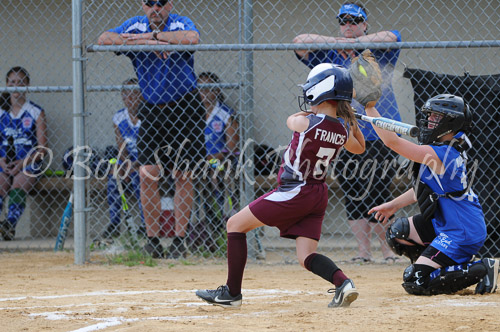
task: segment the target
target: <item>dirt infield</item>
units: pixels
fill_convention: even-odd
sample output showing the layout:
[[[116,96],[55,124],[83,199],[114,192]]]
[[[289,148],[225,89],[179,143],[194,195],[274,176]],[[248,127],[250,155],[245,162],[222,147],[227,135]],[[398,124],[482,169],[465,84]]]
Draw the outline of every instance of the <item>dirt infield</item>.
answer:
[[[131,267],[91,263],[81,266],[74,265],[72,253],[29,253],[0,254],[0,331],[232,331],[242,329],[246,331],[462,331],[500,331],[500,292],[481,296],[472,294],[472,288],[452,296],[417,297],[406,294],[400,285],[402,272],[406,264],[385,265],[371,264],[367,265],[343,264],[343,270],[354,280],[361,296],[348,308],[328,309],[327,305],[333,295],[325,293],[329,287],[327,283],[296,265],[248,264],[243,285],[243,306],[239,309],[226,310],[205,304],[195,297],[194,290],[201,288],[213,288],[225,282],[226,272],[225,261],[189,265],[170,261],[161,261],[158,267]]]

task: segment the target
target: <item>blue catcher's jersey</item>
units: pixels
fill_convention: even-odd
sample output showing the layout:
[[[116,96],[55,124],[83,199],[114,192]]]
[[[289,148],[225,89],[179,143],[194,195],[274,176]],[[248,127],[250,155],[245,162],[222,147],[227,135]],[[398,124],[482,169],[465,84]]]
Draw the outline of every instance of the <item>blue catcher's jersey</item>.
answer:
[[[432,221],[437,235],[431,245],[459,263],[465,262],[481,248],[486,237],[486,229],[483,212],[477,196],[471,189],[460,197],[439,197],[438,204]],[[463,157],[455,148],[448,145],[431,146],[445,166],[445,174],[437,175],[427,165],[421,165],[421,180],[429,186],[435,193],[440,194],[462,191],[468,187],[469,182]]]
[[[137,160],[138,156],[137,143],[137,139],[139,130],[141,123],[140,119],[135,126],[131,120],[127,108],[123,108],[116,112],[113,118],[113,122],[118,128],[126,144],[126,149],[130,159],[133,162]]]
[[[38,144],[36,132],[36,122],[43,111],[41,107],[28,100],[22,107],[17,116],[12,117],[11,113],[0,109],[0,131],[2,145],[0,151],[0,157],[6,157],[9,144],[9,138],[13,139],[15,150],[15,160],[20,160],[25,158],[33,148],[35,148]]]
[[[208,155],[215,154],[226,150],[226,141],[227,139],[225,131],[230,122],[231,117],[234,113],[234,110],[233,110],[223,103],[217,102],[216,106],[215,106],[206,122],[206,126],[204,131],[205,135],[206,150]]]

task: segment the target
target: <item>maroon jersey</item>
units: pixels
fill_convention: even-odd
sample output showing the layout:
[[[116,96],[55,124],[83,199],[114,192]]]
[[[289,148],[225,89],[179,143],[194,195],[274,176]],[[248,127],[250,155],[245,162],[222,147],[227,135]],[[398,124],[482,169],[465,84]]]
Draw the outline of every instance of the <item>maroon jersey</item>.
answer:
[[[303,133],[294,132],[292,139],[288,147],[283,156],[282,166],[278,174],[279,184],[284,185],[291,182],[314,183],[324,182],[326,176],[328,172],[330,164],[336,157],[347,140],[348,136],[348,132],[342,123],[337,119],[321,114],[316,115],[312,114],[307,116],[310,121],[309,127]]]

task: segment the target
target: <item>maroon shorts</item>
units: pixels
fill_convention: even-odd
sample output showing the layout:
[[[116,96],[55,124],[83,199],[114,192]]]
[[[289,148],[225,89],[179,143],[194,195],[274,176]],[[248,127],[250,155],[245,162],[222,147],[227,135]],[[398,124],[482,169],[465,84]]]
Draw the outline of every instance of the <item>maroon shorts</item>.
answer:
[[[304,237],[319,240],[321,235],[321,229],[328,200],[328,189],[325,183],[318,184],[294,185],[284,185],[260,197],[248,205],[251,211],[262,223],[271,226],[276,226],[280,231],[280,237],[295,239],[298,237]]]

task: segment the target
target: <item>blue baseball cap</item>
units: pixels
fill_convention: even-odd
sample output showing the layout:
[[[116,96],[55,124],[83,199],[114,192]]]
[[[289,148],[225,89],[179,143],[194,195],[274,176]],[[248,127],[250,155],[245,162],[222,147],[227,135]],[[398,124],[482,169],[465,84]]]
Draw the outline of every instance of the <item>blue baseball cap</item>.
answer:
[[[342,5],[336,18],[338,18],[344,15],[349,15],[354,18],[357,17],[363,17],[364,20],[367,20],[367,15],[364,10],[360,7],[354,4],[345,4],[343,5]]]

